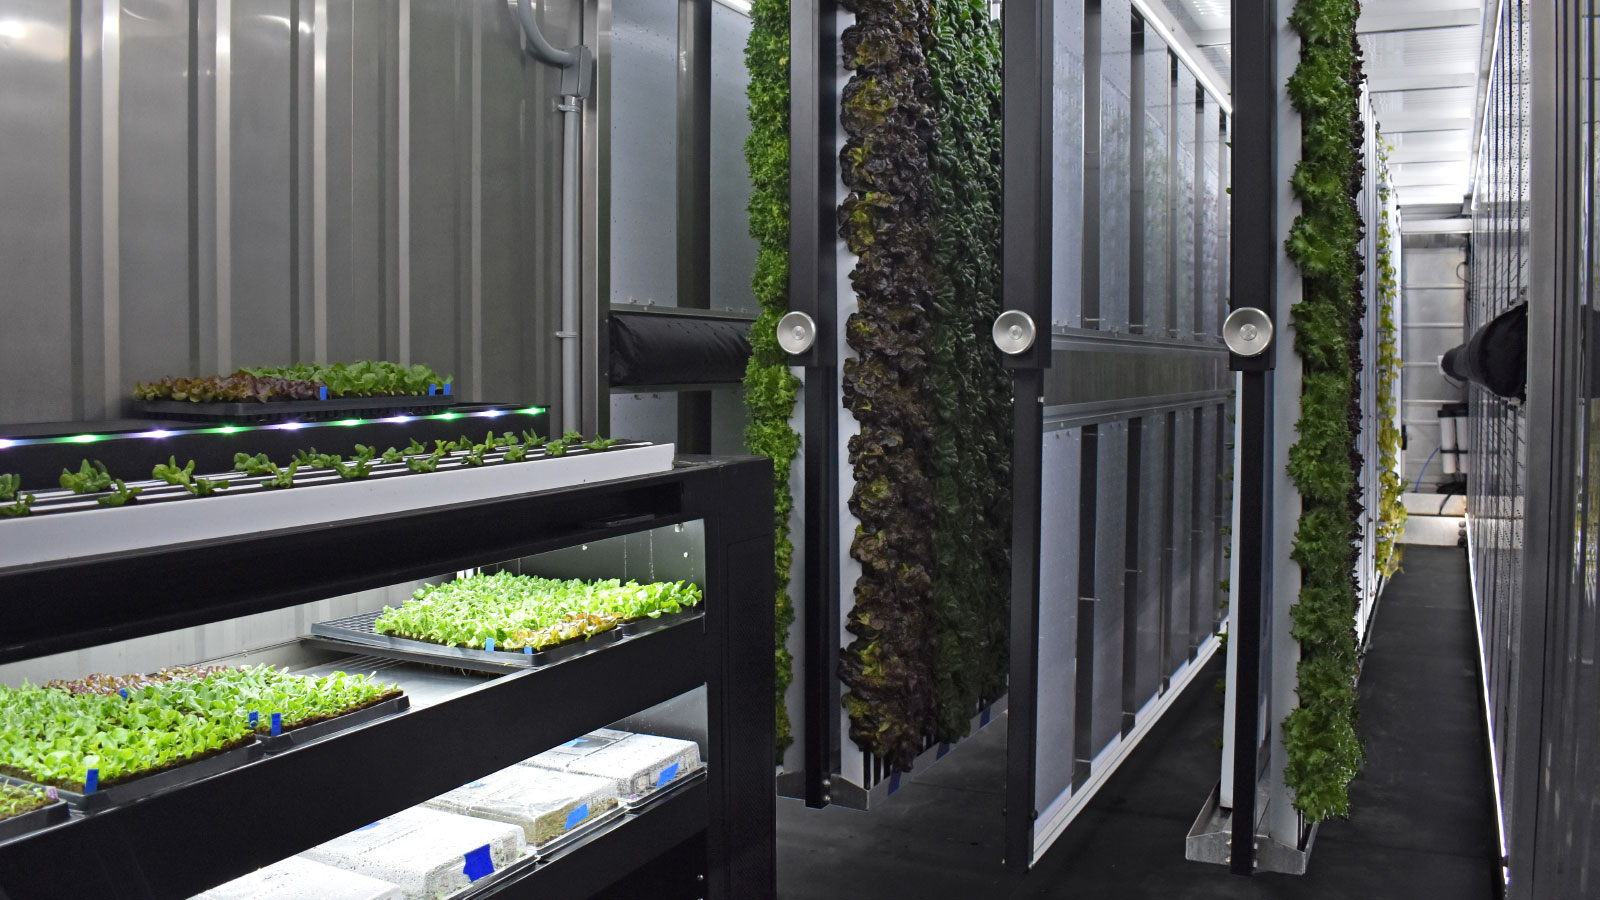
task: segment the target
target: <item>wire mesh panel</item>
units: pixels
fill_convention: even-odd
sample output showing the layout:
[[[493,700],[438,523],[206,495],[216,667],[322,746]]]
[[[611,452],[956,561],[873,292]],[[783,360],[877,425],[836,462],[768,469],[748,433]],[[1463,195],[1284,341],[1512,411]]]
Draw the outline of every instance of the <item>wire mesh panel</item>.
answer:
[[[1168,416],[1161,414],[1143,416],[1130,423],[1130,474],[1137,459],[1137,493],[1129,503],[1138,506],[1127,527],[1136,540],[1128,555],[1131,561],[1129,611],[1126,625],[1130,637],[1125,665],[1125,713],[1134,714],[1158,692],[1164,672],[1163,626],[1165,585],[1163,580],[1164,532],[1168,492],[1167,438]]]
[[[1080,586],[1088,591],[1080,599],[1078,653],[1077,782],[1087,777],[1092,762],[1120,732],[1122,723],[1122,686],[1125,613],[1124,596],[1126,545],[1128,422],[1118,421],[1086,427],[1084,444],[1083,517],[1080,546],[1093,549],[1093,570],[1080,569]],[[1094,497],[1092,507],[1087,494],[1092,489]],[[1089,557],[1081,551],[1080,561]]]
[[[1196,531],[1196,479],[1198,471],[1196,456],[1196,409],[1183,409],[1173,413],[1170,442],[1173,485],[1171,496],[1169,541],[1170,571],[1168,600],[1169,606],[1167,642],[1169,666],[1192,657],[1195,635],[1201,626],[1196,621],[1196,555],[1194,551]]]

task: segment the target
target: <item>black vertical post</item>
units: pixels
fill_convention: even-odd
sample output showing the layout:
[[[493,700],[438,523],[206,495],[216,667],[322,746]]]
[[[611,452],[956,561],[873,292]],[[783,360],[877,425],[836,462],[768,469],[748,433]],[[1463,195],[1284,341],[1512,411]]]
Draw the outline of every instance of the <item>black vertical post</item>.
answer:
[[[835,342],[837,334],[835,192],[837,183],[835,150],[837,71],[837,26],[834,0],[795,0],[790,12],[790,308],[811,315],[818,333],[813,347],[793,361],[805,367],[803,457],[804,486],[804,592],[803,719],[804,793],[807,806],[818,809],[831,803],[831,776],[838,766],[841,740],[838,665],[840,643],[839,532],[839,472],[836,463],[840,402]]]
[[[711,46],[712,0],[678,0],[678,46],[681,60],[677,77],[676,229],[677,247],[677,300],[680,308],[710,309],[710,292]],[[703,390],[678,393],[678,452],[700,454],[711,452],[711,394]]]
[[[1240,564],[1233,623],[1237,665],[1231,686],[1235,696],[1232,827],[1230,869],[1234,874],[1253,874],[1259,748],[1263,605],[1268,601],[1266,548],[1270,529],[1269,485],[1271,377],[1277,342],[1257,357],[1230,356],[1230,368],[1243,374],[1238,414],[1242,433],[1238,453],[1240,528],[1236,537]],[[1233,0],[1233,96],[1236,110],[1233,143],[1231,277],[1233,308],[1256,307],[1274,317],[1279,238],[1277,232],[1276,201],[1280,185],[1276,169],[1277,141],[1275,112],[1278,86],[1276,69],[1277,9],[1275,0]]]
[[[1031,347],[1007,359],[1014,375],[1013,516],[1007,776],[1004,851],[1008,869],[1025,872],[1033,862],[1035,807],[1039,605],[1044,369],[1049,366],[1052,274],[1053,4],[1045,0],[1010,0],[1002,7],[1004,103],[1003,148],[1003,302],[1007,309],[1028,313],[1038,331]]]

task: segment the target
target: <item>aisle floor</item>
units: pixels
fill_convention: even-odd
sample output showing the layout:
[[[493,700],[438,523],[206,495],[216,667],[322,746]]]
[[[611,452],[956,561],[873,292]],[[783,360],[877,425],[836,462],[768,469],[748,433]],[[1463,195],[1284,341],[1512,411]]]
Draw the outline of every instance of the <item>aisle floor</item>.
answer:
[[[807,810],[796,800],[779,801],[779,896],[785,900],[879,900],[883,898],[1153,898],[1193,900],[1240,898],[1332,900],[1428,897],[1474,900],[1494,897],[1496,847],[1465,557],[1460,549],[1407,546],[1403,570],[1383,596],[1362,680],[1361,730],[1369,761],[1352,788],[1352,817],[1320,828],[1307,876],[1232,877],[1218,867],[1184,861],[1183,839],[1218,776],[1222,705],[1215,685],[1222,673],[1221,657],[1215,658],[1034,870],[1020,879],[1002,870],[1005,721],[998,720],[899,791],[891,802],[869,813],[843,809]]]

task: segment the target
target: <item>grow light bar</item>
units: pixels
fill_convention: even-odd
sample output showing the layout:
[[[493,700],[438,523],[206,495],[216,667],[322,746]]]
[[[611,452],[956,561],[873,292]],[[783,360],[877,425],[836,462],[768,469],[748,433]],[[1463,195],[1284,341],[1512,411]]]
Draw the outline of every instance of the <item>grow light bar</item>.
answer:
[[[508,415],[539,415],[547,411],[544,407],[531,406],[522,408],[510,409],[499,408],[472,412],[448,412],[418,416],[395,416],[367,419],[344,419],[335,421],[307,422],[296,421],[256,425],[227,425],[178,431],[162,429],[124,434],[95,434],[91,433],[43,438],[0,439],[0,450],[22,446],[62,444],[87,444],[123,438],[165,438],[180,434],[218,434],[227,435],[274,430],[293,431],[309,428],[336,426],[349,427],[375,423],[401,424],[419,420],[451,421],[466,418],[497,418]]]

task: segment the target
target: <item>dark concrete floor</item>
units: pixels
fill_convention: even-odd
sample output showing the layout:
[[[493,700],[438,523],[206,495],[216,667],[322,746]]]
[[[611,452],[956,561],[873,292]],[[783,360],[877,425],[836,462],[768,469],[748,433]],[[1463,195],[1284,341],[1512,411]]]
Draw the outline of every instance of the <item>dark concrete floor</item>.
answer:
[[[1022,877],[1007,876],[1001,867],[1005,724],[1002,718],[900,789],[891,802],[868,814],[844,809],[806,810],[798,801],[779,801],[779,895],[786,900],[876,900],[880,898],[1105,898],[1375,900],[1418,898],[1473,900],[1493,898],[1495,843],[1465,557],[1459,549],[1409,546],[1403,568],[1381,601],[1362,680],[1361,732],[1367,743],[1368,765],[1352,786],[1352,818],[1321,827],[1307,876],[1232,877],[1218,867],[1184,861],[1183,839],[1218,776],[1222,705],[1214,686],[1222,670],[1220,656],[1203,672],[1033,871]]]

